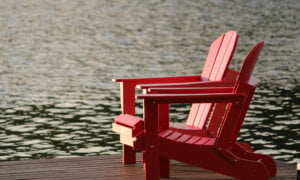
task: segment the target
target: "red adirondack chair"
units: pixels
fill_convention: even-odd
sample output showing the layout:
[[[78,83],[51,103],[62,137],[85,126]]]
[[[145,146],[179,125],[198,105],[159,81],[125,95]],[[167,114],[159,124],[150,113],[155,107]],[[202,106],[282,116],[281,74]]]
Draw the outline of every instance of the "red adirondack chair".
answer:
[[[179,94],[150,94],[138,95],[137,98],[144,100],[144,122],[136,117],[135,122],[144,123],[144,130],[133,142],[133,148],[136,142],[138,142],[136,148],[141,148],[144,152],[144,158],[146,175],[146,179],[159,179],[160,176],[166,176],[169,172],[167,160],[172,159],[180,161],[209,170],[240,179],[269,179],[270,176],[276,176],[276,166],[274,161],[270,156],[254,153],[252,149],[247,145],[236,142],[237,137],[244,119],[257,84],[260,80],[250,77],[264,42],[259,42],[249,53],[245,60],[235,85],[231,88],[218,88],[215,92],[215,88],[202,88],[156,89],[160,93],[164,91],[173,92],[179,92]],[[194,130],[177,131],[169,128],[167,123],[164,128],[159,121],[163,120],[159,116],[159,104],[170,104],[174,103],[218,103],[226,104],[225,112],[221,113],[215,107],[210,110],[210,117],[204,127],[198,128],[197,132]],[[211,126],[217,133],[209,133]],[[129,121],[133,122],[131,117],[128,116]],[[188,94],[182,94],[182,92],[188,92]]]
[[[173,77],[143,78],[131,79],[112,79],[116,82],[120,82],[122,114],[135,115],[135,89],[140,83],[140,88],[159,87],[201,86],[201,85],[206,84],[206,86],[219,86],[232,85],[235,81],[237,73],[234,71],[229,69],[228,66],[232,58],[237,43],[238,35],[235,31],[229,31],[216,39],[212,44],[209,50],[203,70],[201,75]],[[143,128],[142,123],[137,120],[133,120],[128,115],[122,115],[117,117],[115,123],[113,123],[113,130],[121,134],[120,139],[123,144],[123,163],[135,163],[135,148],[132,148],[132,142],[130,137],[135,137]],[[200,109],[208,114],[212,104],[193,104],[187,125],[192,125],[196,127],[202,127],[205,123],[206,115],[203,115],[202,119],[198,117],[201,113],[197,113],[199,108]],[[160,105],[160,118],[164,119],[168,119],[169,114],[164,112],[166,112],[170,109],[168,105]],[[161,121],[161,127],[165,127],[164,123],[168,125],[168,120],[164,121]],[[183,127],[177,127],[174,124],[174,127],[182,129]],[[141,85],[142,84],[149,84],[147,85]],[[188,126],[184,127],[188,128]]]

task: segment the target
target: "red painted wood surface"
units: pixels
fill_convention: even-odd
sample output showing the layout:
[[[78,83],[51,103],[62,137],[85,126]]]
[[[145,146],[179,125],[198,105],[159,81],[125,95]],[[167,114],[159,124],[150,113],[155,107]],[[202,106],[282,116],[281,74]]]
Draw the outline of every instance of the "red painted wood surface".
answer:
[[[151,108],[145,107],[145,122],[156,124],[158,120],[157,116],[148,117],[147,113],[152,114],[152,111],[156,111],[159,104],[209,102],[219,103],[223,106],[227,106],[225,112],[212,111],[218,114],[209,121],[209,128],[214,129],[217,125],[220,129],[212,135],[208,132],[206,136],[200,135],[193,135],[183,132],[179,132],[175,130],[168,130],[162,131],[159,135],[159,150],[160,156],[181,161],[193,165],[210,170],[239,179],[269,179],[270,176],[276,176],[276,165],[272,158],[266,155],[258,154],[254,153],[249,146],[243,143],[237,143],[236,139],[253,95],[255,88],[255,84],[251,84],[250,76],[254,67],[256,61],[261,49],[263,42],[259,42],[249,53],[245,60],[239,77],[231,93],[226,92],[189,94],[150,94],[138,95],[137,97],[145,100]],[[155,176],[151,176],[151,179],[158,179],[159,171],[168,171],[161,168],[155,168],[157,172],[151,171]],[[158,132],[159,127],[155,126],[151,126],[151,132]],[[147,137],[147,127],[145,136]],[[213,126],[210,123],[215,123]],[[220,119],[217,121],[214,119]]]
[[[152,88],[151,87],[150,92],[154,94],[158,92],[158,93],[165,94],[170,94],[191,93],[209,93],[226,92],[232,92],[233,90],[233,88],[231,87],[204,87],[201,88],[197,87],[193,87],[191,88]]]
[[[151,105],[151,109],[156,109],[160,103],[174,103],[215,102],[224,102],[223,106],[228,102],[224,118],[218,114],[220,120],[218,122],[219,129],[215,137],[209,134],[206,136],[191,135],[175,131],[163,131],[160,135],[159,151],[160,155],[166,157],[177,160],[230,176],[241,179],[269,179],[269,176],[276,176],[276,165],[272,158],[266,155],[258,154],[254,153],[248,145],[237,143],[236,138],[239,132],[240,127],[243,121],[255,89],[255,85],[251,84],[250,77],[259,53],[263,44],[261,41],[252,49],[246,58],[238,79],[231,94],[222,92],[205,94],[153,94],[139,95],[138,98],[144,99]],[[145,121],[155,122],[159,119],[153,117],[150,119],[145,118]],[[153,176],[152,178],[159,178],[159,176]],[[145,113],[151,113],[151,111],[145,111]],[[216,122],[212,119],[210,123]],[[153,174],[159,174],[158,172]]]
[[[174,83],[169,83],[149,84],[139,84],[138,83],[137,88],[143,89],[147,89],[151,90],[153,88],[168,88],[191,87],[232,87],[236,81],[236,79],[239,74],[240,73],[236,71],[228,68],[226,72],[225,77],[221,80],[212,81],[208,81],[208,79],[201,76],[200,75],[200,80],[188,82]]]
[[[266,155],[258,154],[254,153],[250,145],[236,142],[237,137],[249,106],[257,84],[259,81],[251,76],[255,64],[264,42],[259,42],[250,52],[246,58],[240,72],[238,72],[228,69],[236,44],[238,36],[235,32],[231,31],[219,37],[211,46],[201,76],[193,76],[150,78],[124,79],[116,79],[115,82],[121,82],[121,99],[123,115],[121,115],[115,119],[114,130],[121,134],[121,142],[130,146],[123,145],[127,148],[124,154],[124,163],[135,163],[135,157],[133,149],[140,149],[143,153],[144,168],[146,172],[146,179],[159,179],[159,177],[169,177],[170,165],[170,159],[174,159],[236,178],[243,179],[251,179],[256,178],[263,179],[267,179],[271,176],[276,175],[276,166],[272,158]],[[174,103],[191,103],[192,105],[189,116],[185,125],[181,124],[169,124],[169,105]],[[134,117],[135,111],[135,87],[143,88],[147,90],[147,94],[139,95],[136,97],[144,100],[144,121],[138,118]],[[123,114],[129,114],[134,116],[125,115]],[[122,129],[123,126],[128,129]]]
[[[126,114],[135,115],[135,103],[134,99],[135,93],[135,85],[130,83],[125,83],[121,82],[120,85],[120,97],[121,101],[122,113]],[[123,163],[126,164],[131,164],[136,163],[136,155],[134,150],[130,146],[123,144]]]
[[[221,36],[216,40],[212,44],[210,48],[201,76],[213,81],[221,80],[225,77],[226,71],[232,58],[233,54],[235,50],[238,37],[237,33],[233,31],[230,31]],[[209,114],[213,105],[209,103],[205,104],[193,104],[190,110],[190,112],[187,120],[187,124],[190,125],[201,128],[203,128],[208,119]]]
[[[155,84],[161,84],[159,85],[174,83],[188,83],[207,82],[210,78],[211,73],[214,77],[210,79],[220,79],[226,76],[232,76],[231,71],[229,71],[226,73],[233,54],[234,52],[238,37],[237,32],[231,31],[226,33],[221,36],[214,42],[212,44],[209,51],[203,71],[202,76],[198,75],[189,76],[171,77],[144,78],[122,79],[113,79],[114,82],[120,82],[121,96],[120,94],[121,99],[122,113],[125,114],[135,115],[135,101],[134,97],[135,89],[137,85],[143,88],[155,87]],[[159,105],[159,111],[158,109],[159,119],[159,124],[161,129],[168,128],[169,115],[168,111],[169,107],[168,105]],[[134,150],[126,145],[123,145],[123,164],[131,163],[135,163],[135,155]],[[196,108],[191,107],[191,112]],[[233,83],[228,80],[227,83]],[[198,108],[202,106],[197,105]]]
[[[140,118],[127,114],[121,114],[121,115],[116,117],[115,120],[116,123],[126,126],[136,128],[134,129],[139,129],[141,131],[143,128],[143,123],[142,123]]]

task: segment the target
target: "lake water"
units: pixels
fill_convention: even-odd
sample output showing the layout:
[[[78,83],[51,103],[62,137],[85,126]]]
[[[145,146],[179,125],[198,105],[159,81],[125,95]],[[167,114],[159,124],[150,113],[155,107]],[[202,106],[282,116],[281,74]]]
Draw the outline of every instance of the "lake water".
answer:
[[[272,155],[275,159],[293,163],[300,162],[299,154],[300,110],[300,22],[300,3],[296,0],[281,1],[256,0],[247,2],[238,0],[226,1],[217,0],[201,1],[178,1],[168,0],[140,1],[136,0],[116,1],[80,0],[46,1],[29,0],[25,1],[14,0],[8,1],[0,0],[0,101],[0,161],[13,160],[109,154],[121,153],[121,146],[118,142],[118,136],[111,131],[111,124],[114,117],[120,113],[119,94],[119,85],[111,82],[111,78],[128,77],[175,76],[200,74],[210,43],[221,34],[230,30],[236,30],[240,35],[238,46],[230,67],[238,70],[245,55],[257,41],[264,40],[265,44],[254,74],[263,81],[258,88],[240,134],[240,140],[251,143],[257,152]],[[173,121],[184,121],[187,115],[188,105],[177,105],[172,107]],[[139,103],[137,110],[140,116],[143,108]]]

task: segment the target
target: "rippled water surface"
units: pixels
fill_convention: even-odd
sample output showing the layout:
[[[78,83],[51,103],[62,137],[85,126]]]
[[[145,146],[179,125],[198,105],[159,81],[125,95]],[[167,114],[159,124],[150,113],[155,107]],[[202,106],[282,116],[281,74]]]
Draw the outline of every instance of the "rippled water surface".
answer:
[[[239,43],[231,67],[238,70],[243,57],[258,40],[265,40],[265,45],[256,68],[255,73],[262,81],[256,93],[240,134],[240,140],[251,143],[257,152],[269,154],[276,159],[291,162],[299,162],[300,102],[300,87],[299,83],[300,71],[300,18],[300,4],[297,0],[279,1],[256,0],[247,2],[238,0],[228,1],[215,0],[203,1],[135,1],[131,0],[121,1],[74,0],[54,1],[36,1],[0,0],[0,100],[0,160],[12,160],[121,153],[121,148],[117,135],[111,131],[112,118],[120,113],[119,96],[119,86],[110,81],[111,78],[128,77],[174,76],[196,74],[200,73],[210,43],[221,34],[229,30],[236,30],[240,33]],[[186,105],[176,106],[172,109],[174,121],[184,121],[188,110]],[[141,114],[142,108],[139,103],[137,110]]]

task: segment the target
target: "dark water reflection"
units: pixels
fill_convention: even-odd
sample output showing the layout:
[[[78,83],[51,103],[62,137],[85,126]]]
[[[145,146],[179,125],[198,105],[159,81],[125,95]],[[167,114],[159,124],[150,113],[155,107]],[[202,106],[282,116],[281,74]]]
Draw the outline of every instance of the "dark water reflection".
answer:
[[[277,159],[292,162],[299,162],[300,103],[299,79],[300,75],[299,59],[300,43],[299,26],[300,8],[297,0],[275,1],[260,0],[243,3],[237,0],[224,2],[219,0],[201,1],[157,1],[145,2],[128,0],[120,2],[88,0],[84,1],[0,1],[0,100],[0,160],[13,160],[120,153],[122,147],[118,142],[118,136],[111,131],[111,123],[114,116],[120,113],[118,85],[110,82],[111,77],[135,77],[168,76],[198,74],[201,70],[207,50],[212,40],[222,33],[232,29],[239,31],[240,39],[231,67],[238,70],[245,53],[259,40],[266,40],[255,73],[262,81],[257,91],[241,132],[240,140],[251,143],[258,152],[270,154]],[[172,109],[174,121],[185,121],[188,105],[174,105]],[[142,108],[139,103],[137,110],[141,115]]]

